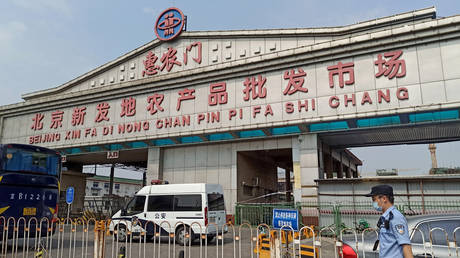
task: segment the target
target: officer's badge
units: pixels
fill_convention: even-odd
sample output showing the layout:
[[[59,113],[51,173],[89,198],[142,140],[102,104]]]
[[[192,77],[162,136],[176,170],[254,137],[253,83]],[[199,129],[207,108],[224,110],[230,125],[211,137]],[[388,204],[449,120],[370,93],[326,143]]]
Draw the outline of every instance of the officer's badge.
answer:
[[[403,224],[398,224],[394,226],[396,227],[395,228],[398,233],[402,235],[404,234],[405,230],[405,228]]]

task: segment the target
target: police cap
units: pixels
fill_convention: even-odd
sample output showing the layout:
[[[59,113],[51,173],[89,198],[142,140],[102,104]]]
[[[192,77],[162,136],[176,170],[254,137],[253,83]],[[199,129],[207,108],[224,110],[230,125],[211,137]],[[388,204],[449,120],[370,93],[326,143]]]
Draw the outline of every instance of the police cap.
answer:
[[[379,185],[372,187],[371,192],[368,194],[365,195],[368,197],[370,197],[380,195],[393,196],[393,189],[391,186],[387,185]]]

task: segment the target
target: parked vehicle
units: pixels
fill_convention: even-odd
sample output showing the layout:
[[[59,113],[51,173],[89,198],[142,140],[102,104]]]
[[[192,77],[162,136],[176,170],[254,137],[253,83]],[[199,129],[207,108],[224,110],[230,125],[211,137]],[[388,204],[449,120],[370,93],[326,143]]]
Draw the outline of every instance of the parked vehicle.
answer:
[[[119,241],[126,241],[126,229],[135,234],[145,232],[148,237],[153,237],[157,232],[161,235],[168,235],[174,232],[176,243],[181,245],[195,239],[199,238],[200,234],[206,234],[209,242],[219,233],[226,230],[226,215],[223,191],[222,186],[217,184],[177,184],[155,185],[147,186],[138,191],[134,197],[127,203],[125,207],[113,215],[109,229],[111,232],[118,231],[115,235]],[[191,234],[189,238],[186,237],[189,231],[191,228]]]
[[[15,226],[18,232],[18,237],[23,237],[26,221],[32,223],[28,226],[30,229],[28,234],[32,237],[39,236],[36,232],[36,223],[42,221],[41,227],[44,229],[51,227],[53,222],[57,220],[58,201],[59,189],[59,183],[61,172],[61,155],[57,151],[37,146],[20,144],[4,144],[0,146],[0,241],[2,241],[4,232],[8,232],[7,237],[12,239]],[[42,230],[42,235],[46,234],[46,230]]]
[[[407,217],[408,227],[410,231],[410,235],[414,257],[445,257],[456,256],[456,249],[453,244],[455,238],[457,247],[460,248],[460,214],[436,214],[434,215],[423,215]],[[365,253],[365,257],[378,257],[378,249],[373,251],[374,244],[378,235],[374,232],[367,232],[364,236],[364,241],[363,243],[361,234],[357,236],[358,242],[359,256],[363,256],[363,250]],[[343,256],[348,258],[357,257],[357,252],[356,248],[355,237],[350,235],[343,236]],[[431,246],[424,243],[430,243],[430,231],[431,233]],[[456,237],[453,236],[456,229]]]

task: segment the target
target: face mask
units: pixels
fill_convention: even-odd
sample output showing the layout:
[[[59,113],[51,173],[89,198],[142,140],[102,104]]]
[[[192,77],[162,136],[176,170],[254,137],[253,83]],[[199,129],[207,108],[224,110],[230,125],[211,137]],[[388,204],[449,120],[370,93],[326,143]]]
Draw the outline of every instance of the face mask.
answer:
[[[374,201],[373,204],[374,209],[378,211],[382,211],[382,206],[381,208],[378,204],[378,202]]]

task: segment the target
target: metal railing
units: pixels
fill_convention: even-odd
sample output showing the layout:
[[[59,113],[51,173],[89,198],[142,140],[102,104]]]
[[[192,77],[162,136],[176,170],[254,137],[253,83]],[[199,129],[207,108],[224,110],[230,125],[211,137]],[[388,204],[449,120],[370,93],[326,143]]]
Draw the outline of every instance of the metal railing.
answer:
[[[338,228],[336,229],[351,228],[355,229],[360,232],[374,224],[382,214],[374,210],[370,201],[365,202],[335,203],[322,203],[317,206],[319,214],[319,226],[323,227],[328,226]],[[418,215],[457,213],[460,213],[460,200],[455,201],[430,201],[420,202],[413,201],[410,203],[396,203],[395,206],[399,211],[407,217]],[[296,208],[302,211],[306,207],[313,207],[312,203],[301,204],[297,204]]]
[[[190,223],[178,222],[173,225],[166,221],[154,223],[152,221],[130,220],[104,221],[73,219],[50,221],[48,219],[24,218],[19,219],[0,217],[1,240],[0,257],[116,257],[120,258],[129,257],[184,257],[231,257],[235,258],[250,257],[343,257],[345,253],[354,252],[357,257],[368,257],[378,251],[371,251],[378,234],[375,229],[368,228],[360,232],[352,228],[343,228],[337,235],[335,229],[330,227],[320,228],[305,226],[296,231],[288,226],[278,229],[273,229],[267,223],[253,226],[248,223],[242,223],[237,226],[231,224],[219,225],[211,223],[205,226],[197,222]],[[422,256],[459,257],[459,241],[460,227],[450,230],[438,227],[426,231],[411,229],[413,251]]]
[[[113,215],[117,211],[121,209],[125,204],[129,198],[125,197],[121,197],[113,195],[114,196],[85,196],[84,201],[84,214],[90,217],[90,213],[92,217],[100,219],[104,217],[109,217]]]
[[[237,203],[235,206],[235,223],[240,224],[244,222],[247,222],[252,225],[267,224],[271,224],[272,220],[273,209],[282,209],[280,208],[294,209],[295,207],[294,203],[257,203],[243,204]]]
[[[363,230],[369,227],[377,221],[381,214],[374,210],[370,201],[365,202],[333,203],[322,202],[322,203],[313,202],[297,203],[272,203],[268,204],[264,203],[250,203],[241,204],[237,203],[235,207],[235,223],[238,224],[244,221],[248,222],[252,225],[257,225],[263,223],[271,224],[272,219],[273,209],[280,208],[297,209],[303,218],[303,224],[306,225],[316,224],[321,227],[335,227],[337,235],[342,228],[353,228],[361,232]],[[404,215],[409,216],[425,214],[456,213],[460,213],[460,200],[454,201],[417,201],[412,201],[409,203],[396,203],[396,208],[401,211]],[[307,222],[306,217],[314,217],[318,218],[318,223]]]

